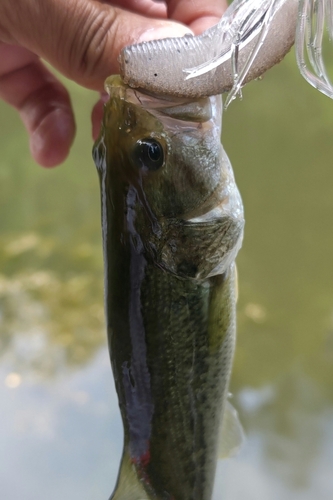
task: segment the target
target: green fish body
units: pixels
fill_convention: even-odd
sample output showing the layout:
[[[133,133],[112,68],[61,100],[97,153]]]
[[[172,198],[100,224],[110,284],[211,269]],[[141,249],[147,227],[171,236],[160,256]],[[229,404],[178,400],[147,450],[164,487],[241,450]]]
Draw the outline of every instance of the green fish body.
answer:
[[[219,97],[201,98],[194,101],[157,99],[131,89],[117,77],[112,77],[106,82],[110,98],[105,107],[102,129],[94,149],[94,158],[100,176],[104,251],[107,327],[111,360],[124,428],[124,450],[117,483],[111,500],[211,500],[218,453],[218,437],[227,395],[235,341],[235,317],[236,289],[234,260],[241,244],[244,224],[242,205],[229,161],[220,143],[222,105]]]

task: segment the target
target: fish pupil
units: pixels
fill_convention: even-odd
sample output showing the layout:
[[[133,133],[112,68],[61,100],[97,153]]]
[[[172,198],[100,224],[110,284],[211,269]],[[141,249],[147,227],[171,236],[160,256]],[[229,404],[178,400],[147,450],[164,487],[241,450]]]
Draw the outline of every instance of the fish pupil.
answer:
[[[134,155],[137,162],[139,163],[140,167],[145,167],[151,170],[156,170],[160,168],[164,163],[164,153],[162,145],[155,139],[147,138],[139,140],[136,144]]]
[[[160,158],[160,148],[159,144],[155,143],[153,143],[148,146],[148,156],[150,160],[155,162],[159,160]]]

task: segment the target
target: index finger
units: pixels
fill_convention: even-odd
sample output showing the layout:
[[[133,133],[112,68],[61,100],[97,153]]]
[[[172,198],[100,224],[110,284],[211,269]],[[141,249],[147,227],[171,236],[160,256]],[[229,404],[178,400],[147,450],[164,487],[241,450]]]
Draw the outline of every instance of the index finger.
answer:
[[[195,34],[199,34],[206,29],[218,23],[228,6],[227,0],[166,0],[168,12],[168,18],[172,20],[180,22],[188,26]]]

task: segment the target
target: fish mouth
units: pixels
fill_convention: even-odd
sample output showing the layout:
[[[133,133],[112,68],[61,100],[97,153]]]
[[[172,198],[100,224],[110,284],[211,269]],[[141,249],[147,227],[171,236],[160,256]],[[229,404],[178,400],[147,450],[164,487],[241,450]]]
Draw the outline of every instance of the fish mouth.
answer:
[[[236,184],[234,184],[232,189],[227,190],[229,191],[218,205],[200,215],[187,219],[185,223],[198,226],[205,226],[227,219],[234,228],[229,235],[230,238],[234,240],[230,248],[221,256],[221,260],[211,269],[209,273],[204,276],[200,276],[200,272],[197,277],[198,278],[202,277],[206,279],[224,273],[234,261],[242,245],[243,238],[244,218],[244,212],[241,197]],[[213,232],[215,229],[211,228]]]
[[[220,207],[215,207],[207,212],[199,216],[193,217],[189,219],[187,219],[187,222],[192,223],[202,223],[211,221],[222,216],[223,215],[223,211],[221,207],[219,206]]]
[[[158,257],[154,257],[155,264],[181,279],[189,279],[198,282],[202,282],[214,276],[223,274],[229,269],[242,245],[244,222],[242,201],[235,185],[235,189],[216,206],[194,217],[171,220],[167,225],[166,236],[162,246],[158,252]]]
[[[244,212],[242,200],[239,192],[237,188],[236,184],[234,184],[232,189],[227,189],[227,193],[223,193],[224,195],[217,205],[198,215],[186,217],[185,220],[190,223],[196,224],[201,223],[215,221],[213,220],[229,217],[233,219],[237,219],[241,220],[244,219]],[[210,199],[213,197],[216,197],[216,193],[214,192]],[[206,206],[211,204],[206,202],[205,205]]]

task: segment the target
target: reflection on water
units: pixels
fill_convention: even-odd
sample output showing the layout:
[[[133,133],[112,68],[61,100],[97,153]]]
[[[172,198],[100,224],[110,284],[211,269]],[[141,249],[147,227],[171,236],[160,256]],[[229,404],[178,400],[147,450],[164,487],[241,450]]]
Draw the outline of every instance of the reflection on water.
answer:
[[[104,342],[104,321],[103,300],[101,290],[101,273],[96,277],[89,268],[89,258],[94,251],[90,244],[84,243],[74,246],[66,257],[68,264],[68,270],[72,271],[71,259],[75,260],[76,265],[82,260],[82,272],[71,272],[68,277],[60,275],[51,267],[44,267],[45,260],[52,254],[53,258],[62,259],[57,243],[50,238],[45,239],[36,233],[27,233],[2,241],[2,252],[0,251],[1,270],[12,269],[9,273],[0,275],[0,304],[1,350],[10,356],[13,368],[21,371],[28,369],[40,372],[43,377],[62,371],[67,366],[75,366],[87,362]],[[27,264],[32,257],[39,269],[30,268]]]
[[[22,376],[21,384],[16,389],[1,384],[0,395],[2,406],[2,423],[0,433],[0,460],[2,465],[0,471],[1,498],[33,500],[47,498],[51,500],[67,499],[72,500],[107,498],[115,482],[122,442],[122,437],[119,431],[120,423],[116,405],[110,404],[117,399],[111,381],[108,354],[104,351],[95,356],[93,363],[83,369],[76,370],[46,381],[36,380],[32,372]],[[0,381],[8,381],[8,366],[5,362],[0,372]]]
[[[236,461],[231,459],[227,465],[219,464],[220,470],[216,487],[225,493],[225,497],[235,500],[247,498],[255,500],[277,499],[300,499],[311,500],[319,498],[323,500],[332,498],[333,428],[333,408],[328,406],[321,389],[297,369],[292,373],[284,374],[276,385],[263,387],[259,389],[245,388],[237,394],[238,404],[248,428],[248,441]]]
[[[292,54],[285,63],[245,90],[243,100],[232,103],[224,117],[224,144],[233,164],[246,209],[246,230],[244,246],[238,258],[240,293],[238,312],[238,342],[232,382],[233,402],[238,409],[247,435],[246,443],[237,457],[219,463],[213,500],[314,500],[333,499],[333,269],[333,190],[332,151],[333,103],[307,86],[298,75]],[[0,397],[2,416],[0,431],[0,491],[6,500],[35,500],[40,498],[74,500],[106,500],[114,487],[122,445],[122,431],[108,358],[103,313],[103,292],[98,180],[91,158],[89,113],[95,96],[80,89],[71,87],[78,115],[79,131],[76,144],[66,165],[48,172],[34,165],[29,156],[24,133],[13,113],[1,103],[0,231]]]

